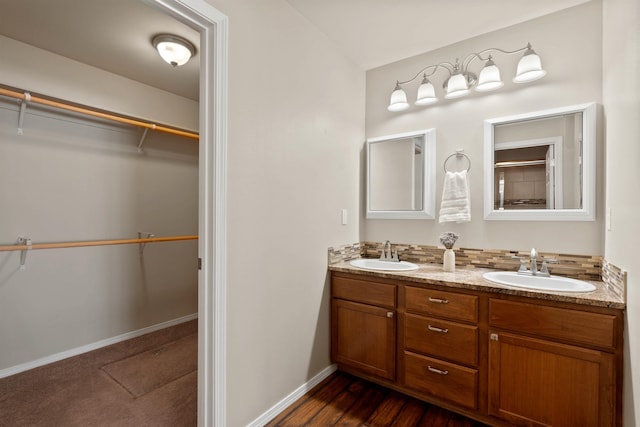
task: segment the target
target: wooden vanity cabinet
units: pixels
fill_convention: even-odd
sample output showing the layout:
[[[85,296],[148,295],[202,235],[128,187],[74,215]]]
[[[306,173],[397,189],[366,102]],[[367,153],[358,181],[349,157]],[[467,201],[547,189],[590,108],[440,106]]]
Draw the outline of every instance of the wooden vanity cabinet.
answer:
[[[616,415],[616,380],[616,350],[620,336],[617,330],[621,319],[614,314],[599,313],[496,299],[491,299],[489,309],[489,355],[488,378],[489,414],[507,421],[515,425],[540,426],[563,426],[600,427],[621,425],[620,417]]]
[[[390,284],[338,276],[334,274],[332,278],[331,325],[332,332],[331,351],[332,360],[340,366],[354,369],[365,374],[393,381],[396,376],[396,320],[397,286]]]
[[[493,426],[564,426],[597,427],[621,426],[623,310],[488,292],[444,287],[407,281],[381,279],[364,275],[332,272],[332,358],[340,368],[391,388],[479,420]]]

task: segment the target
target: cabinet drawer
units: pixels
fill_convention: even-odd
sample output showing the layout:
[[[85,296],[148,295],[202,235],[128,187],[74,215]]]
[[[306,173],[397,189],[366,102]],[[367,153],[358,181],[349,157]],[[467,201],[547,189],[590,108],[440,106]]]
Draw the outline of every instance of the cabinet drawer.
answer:
[[[604,347],[616,347],[616,317],[612,315],[522,303],[494,299],[490,299],[490,325],[504,329],[532,334],[537,336]]]
[[[437,398],[447,400],[472,409],[477,409],[477,387],[478,371],[435,359],[405,351],[405,385],[419,391],[433,396]]]
[[[451,319],[473,322],[477,322],[478,314],[478,296],[436,290],[406,286],[406,310],[413,312],[440,316]]]
[[[332,297],[339,298],[363,303],[396,308],[396,286],[392,285],[348,278],[334,276],[332,279]]]
[[[478,332],[478,326],[472,326],[431,318],[406,314],[405,319],[405,348],[414,351],[431,355],[467,365],[477,366]]]

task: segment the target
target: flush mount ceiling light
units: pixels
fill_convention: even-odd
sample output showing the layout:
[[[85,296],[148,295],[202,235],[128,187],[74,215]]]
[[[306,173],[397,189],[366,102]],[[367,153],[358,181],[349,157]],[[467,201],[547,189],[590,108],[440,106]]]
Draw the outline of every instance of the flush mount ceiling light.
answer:
[[[194,45],[184,38],[174,35],[162,34],[156,36],[151,40],[154,47],[165,61],[174,67],[186,64],[195,53],[195,49]]]
[[[504,84],[500,76],[500,71],[494,62],[492,54],[482,57],[490,52],[497,52],[510,55],[525,51],[518,64],[513,83],[527,83],[541,78],[547,73],[542,68],[540,59],[530,45],[511,51],[495,48],[489,48],[477,53],[471,53],[460,63],[457,58],[455,64],[448,62],[443,62],[423,68],[411,79],[403,82],[397,81],[389,103],[388,110],[394,112],[406,110],[409,106],[406,93],[401,86],[412,82],[422,75],[423,79],[418,89],[415,105],[422,106],[431,104],[438,101],[433,84],[428,78],[435,74],[438,69],[444,69],[450,74],[442,85],[445,92],[445,99],[452,99],[467,95],[474,86],[477,92],[487,92],[501,88]],[[486,62],[478,76],[469,70],[469,65],[476,59]]]

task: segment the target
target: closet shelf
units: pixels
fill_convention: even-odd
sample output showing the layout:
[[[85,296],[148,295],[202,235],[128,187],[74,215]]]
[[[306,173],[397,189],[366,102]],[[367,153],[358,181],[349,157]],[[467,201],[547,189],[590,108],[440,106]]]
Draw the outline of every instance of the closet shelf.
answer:
[[[532,160],[512,161],[508,161],[496,162],[494,166],[496,168],[501,168],[522,167],[531,166],[546,165],[546,159],[540,160]]]
[[[39,96],[33,95],[26,91],[21,92],[4,87],[0,87],[0,95],[14,98],[22,100],[24,106],[27,103],[36,103],[87,115],[140,127],[177,135],[193,139],[199,140],[199,134],[139,120],[137,119],[120,116],[83,106],[79,106],[60,101],[50,99]]]
[[[11,251],[21,251],[41,249],[73,248],[76,247],[101,246],[115,245],[153,243],[177,241],[194,240],[198,239],[198,235],[186,235],[184,236],[177,236],[155,237],[144,238],[122,239],[106,240],[84,241],[77,241],[31,244],[26,244],[8,245],[0,246],[0,252]]]

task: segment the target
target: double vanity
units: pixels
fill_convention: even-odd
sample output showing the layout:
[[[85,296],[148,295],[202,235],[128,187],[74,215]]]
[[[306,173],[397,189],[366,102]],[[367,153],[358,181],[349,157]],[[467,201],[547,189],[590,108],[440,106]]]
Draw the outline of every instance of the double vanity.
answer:
[[[625,301],[601,282],[575,280],[558,277],[552,286],[563,286],[562,291],[541,289],[553,282],[554,276],[542,277],[471,267],[458,267],[455,272],[444,272],[440,264],[431,263],[420,264],[361,259],[330,264],[332,297],[331,302],[332,360],[344,371],[494,426],[621,426],[623,309]]]
[[[330,250],[332,357],[339,369],[494,426],[606,427],[622,425],[623,334],[625,299],[624,272],[600,257],[562,253],[538,255],[509,250],[460,248],[448,253],[437,247],[412,244],[392,245],[366,242]],[[366,219],[380,232],[394,232],[398,224],[403,235],[420,234],[429,244],[451,218],[438,212],[436,183],[450,173],[476,173],[464,194],[483,194],[484,223],[475,218],[464,227],[477,235],[464,244],[493,244],[477,236],[515,233],[510,245],[537,234],[547,234],[577,247],[576,235],[587,238],[603,233],[596,221],[598,106],[590,103],[484,120],[484,154],[480,157],[473,131],[459,135],[449,129],[429,129],[367,139],[366,147]],[[385,227],[377,220],[414,220]],[[575,225],[561,230],[554,223],[561,220]],[[440,132],[446,142],[436,150],[436,136]],[[468,147],[468,152],[450,145],[453,140]],[[528,221],[523,227],[514,227],[513,221]],[[437,219],[439,225],[425,223],[416,221]]]

